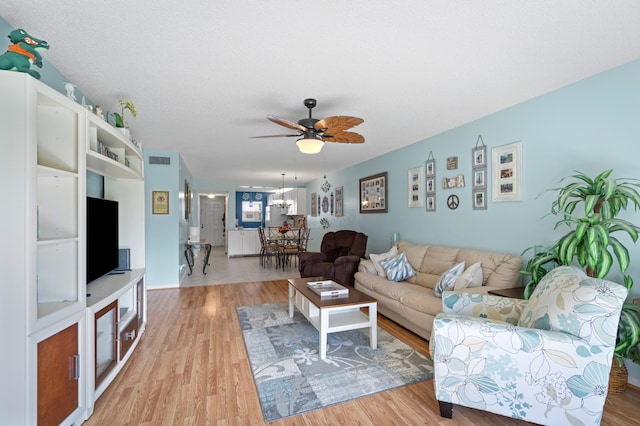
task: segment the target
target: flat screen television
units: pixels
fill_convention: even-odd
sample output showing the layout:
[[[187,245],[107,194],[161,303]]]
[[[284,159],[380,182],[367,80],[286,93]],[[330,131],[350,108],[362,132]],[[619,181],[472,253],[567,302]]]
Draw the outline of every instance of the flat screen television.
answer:
[[[86,224],[86,280],[87,284],[119,267],[118,215],[118,202],[99,198],[87,197]]]

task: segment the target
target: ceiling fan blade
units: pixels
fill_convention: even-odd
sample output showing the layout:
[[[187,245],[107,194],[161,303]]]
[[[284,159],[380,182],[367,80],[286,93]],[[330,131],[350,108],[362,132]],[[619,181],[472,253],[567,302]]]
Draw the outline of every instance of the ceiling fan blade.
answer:
[[[275,115],[269,114],[266,118],[275,123],[285,127],[303,132],[307,131],[308,129],[303,126],[299,124]]]
[[[362,143],[366,140],[363,136],[355,132],[347,132],[341,131],[343,132],[333,132],[330,134],[324,134],[322,139],[326,142],[349,143]]]
[[[250,138],[267,138],[286,137],[299,137],[302,135],[298,134],[281,134],[277,135],[271,135],[253,136],[248,137]]]
[[[322,131],[333,134],[337,132],[343,131],[350,128],[361,124],[364,120],[360,118],[347,116],[331,116],[333,117],[328,117],[315,123],[314,128],[318,131]]]

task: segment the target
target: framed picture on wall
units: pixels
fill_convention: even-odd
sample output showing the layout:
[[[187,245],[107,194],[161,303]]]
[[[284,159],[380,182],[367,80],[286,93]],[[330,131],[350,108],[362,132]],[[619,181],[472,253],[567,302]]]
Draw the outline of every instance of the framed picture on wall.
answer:
[[[343,188],[341,185],[340,187],[336,187],[335,192],[335,216],[338,217],[342,217],[343,215]]]
[[[388,197],[388,172],[385,172],[359,179],[360,197],[360,213],[384,213],[388,212],[388,207],[387,203]]]
[[[152,214],[160,214],[169,215],[169,191],[152,191]]]
[[[316,192],[312,192],[314,193],[311,193],[311,216],[314,217],[318,216],[317,202],[316,201],[317,197],[317,193]]]
[[[415,207],[423,207],[423,167],[418,167],[408,170],[408,207],[412,208]]]
[[[492,202],[522,201],[522,142],[516,142],[511,144],[501,146],[492,149]]]
[[[191,199],[192,197],[189,183],[186,179],[185,182],[184,194],[185,206],[185,221],[189,221],[191,217]]]
[[[476,210],[485,210],[487,209],[486,198],[486,189],[482,189],[480,190],[474,190],[473,193],[473,209]]]

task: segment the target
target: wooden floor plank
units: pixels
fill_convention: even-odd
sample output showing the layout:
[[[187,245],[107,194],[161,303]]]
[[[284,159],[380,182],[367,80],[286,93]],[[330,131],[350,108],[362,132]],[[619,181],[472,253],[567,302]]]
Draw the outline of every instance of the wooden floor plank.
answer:
[[[146,331],[130,359],[121,372],[96,403],[93,415],[86,421],[85,425],[255,425],[264,423],[235,308],[239,306],[287,301],[287,280],[206,286],[148,291],[148,322]],[[475,426],[511,426],[528,424],[521,421],[463,407],[454,407],[453,419],[449,420],[440,417],[432,381],[426,381],[276,421],[272,425],[336,425],[349,424]],[[640,424],[640,391],[630,387],[624,394],[608,396],[602,423],[605,426]],[[378,325],[428,357],[428,342],[380,315]]]

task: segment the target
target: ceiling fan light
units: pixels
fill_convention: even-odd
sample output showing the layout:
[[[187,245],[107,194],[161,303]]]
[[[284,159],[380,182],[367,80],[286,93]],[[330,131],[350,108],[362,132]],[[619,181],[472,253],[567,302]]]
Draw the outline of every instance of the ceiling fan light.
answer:
[[[302,138],[295,142],[301,152],[307,154],[315,154],[320,152],[324,144],[322,140],[315,138]]]

